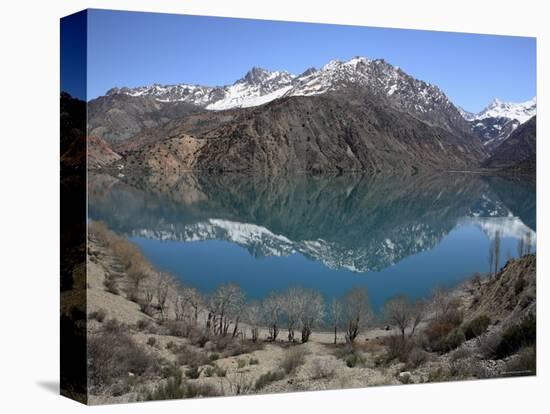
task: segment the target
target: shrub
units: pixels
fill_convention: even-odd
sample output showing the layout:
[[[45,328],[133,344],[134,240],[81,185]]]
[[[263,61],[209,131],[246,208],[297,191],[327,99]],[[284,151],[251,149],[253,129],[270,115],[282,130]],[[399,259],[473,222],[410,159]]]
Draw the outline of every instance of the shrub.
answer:
[[[453,352],[450,356],[452,362],[454,362],[466,359],[470,357],[472,353],[471,350],[465,347],[462,347]]]
[[[106,316],[106,314],[105,310],[101,309],[98,310],[93,312],[92,311],[89,315],[89,319],[92,319],[97,321],[98,322],[103,322]]]
[[[467,340],[477,337],[484,333],[487,329],[491,322],[490,318],[485,315],[481,315],[470,322],[463,327],[463,331],[466,339]]]
[[[425,344],[424,344],[427,350],[437,352],[447,352],[448,350],[447,338],[460,324],[459,320],[453,317],[443,321],[435,320],[430,322],[424,331]]]
[[[116,334],[120,332],[126,332],[127,330],[127,326],[119,322],[117,319],[113,318],[105,322],[102,328],[102,331],[105,332],[109,333]]]
[[[150,323],[148,320],[142,319],[136,323],[136,328],[141,331],[142,331],[148,328]]]
[[[515,295],[519,295],[524,289],[527,283],[526,282],[523,276],[522,276],[518,278],[514,285],[514,289]]]
[[[448,352],[457,348],[465,341],[465,337],[463,332],[459,329],[455,329],[449,333],[445,340],[444,351]]]
[[[211,384],[203,383],[204,384],[188,383],[184,383],[184,398],[208,397],[212,397],[221,395],[219,391]]]
[[[528,314],[519,324],[509,327],[502,335],[501,341],[495,351],[495,356],[500,359],[509,356],[521,348],[521,347],[533,345],[536,341],[536,316],[533,314]]]
[[[364,360],[357,350],[347,345],[343,347],[339,347],[335,349],[334,354],[338,359],[342,359],[348,367],[352,368],[356,366],[364,363]]]
[[[139,303],[140,311],[146,315],[152,317],[154,316],[154,310],[150,303],[144,301],[140,301]]]
[[[103,282],[105,288],[107,292],[117,295],[119,294],[119,292],[116,281],[114,278],[110,277],[106,277]]]
[[[165,383],[160,385],[153,391],[146,394],[145,400],[162,400],[171,399],[192,398],[200,396],[208,397],[220,395],[218,391],[210,384],[193,384],[185,382],[182,377],[181,372],[173,377],[168,379]]]
[[[179,365],[197,366],[204,365],[208,364],[210,362],[207,355],[203,352],[196,351],[193,349],[185,345],[182,345],[172,350],[177,356],[176,360]]]
[[[413,368],[417,368],[419,367],[428,361],[428,354],[424,351],[420,349],[417,347],[413,347],[413,348],[410,352],[408,357],[407,366],[409,369]]]
[[[208,333],[202,330],[199,330],[195,328],[196,329],[190,329],[189,332],[188,336],[191,343],[191,344],[201,347],[199,348],[203,348],[205,345],[210,339],[210,337]]]
[[[276,370],[278,371],[269,371],[258,378],[255,384],[255,388],[256,390],[260,390],[262,389],[269,384],[276,381],[282,380],[285,376],[285,372],[281,370]]]
[[[247,365],[247,361],[243,359],[238,359],[237,361],[238,369],[240,369],[246,366]]]
[[[198,379],[202,371],[196,366],[190,366],[185,372],[186,376],[191,379]]]
[[[287,351],[281,363],[281,367],[287,375],[294,372],[297,368],[305,363],[305,357],[307,354],[306,350],[300,347],[293,347]]]
[[[169,378],[174,377],[178,375],[181,375],[181,372],[179,368],[176,364],[172,363],[168,363],[168,364],[163,365],[161,369],[161,374],[163,378]]]
[[[205,368],[203,372],[206,377],[211,377],[215,376],[220,377],[226,377],[227,370],[222,368],[217,365],[212,365],[214,366],[209,366]]]
[[[384,343],[386,346],[386,361],[388,362],[396,359],[404,363],[408,362],[410,353],[414,347],[414,343],[409,338],[403,337],[399,335],[393,335],[385,338]]]
[[[499,333],[488,333],[488,334],[478,337],[480,343],[480,347],[482,354],[484,358],[493,358],[497,349],[501,342],[502,338]]]
[[[156,345],[156,338],[154,337],[149,337],[147,341],[147,345],[152,346],[152,347]]]
[[[250,358],[249,363],[249,365],[258,365],[259,363],[259,359],[255,358]]]
[[[356,367],[356,366],[364,364],[364,360],[360,354],[359,356],[359,353],[354,352],[350,354],[345,358],[345,360],[346,366],[350,368]]]
[[[88,341],[88,376],[91,389],[100,390],[120,379],[126,379],[130,373],[136,376],[140,376],[149,372],[153,373],[157,371],[159,367],[158,361],[135,343],[132,338],[123,332],[114,332],[107,330],[103,331],[90,337]]]
[[[217,353],[210,353],[208,357],[209,361],[213,362],[214,361],[218,360],[220,357],[221,356]]]
[[[244,354],[248,354],[263,348],[263,344],[259,342],[255,343],[251,341],[238,339],[230,337],[216,336],[217,337],[208,338],[213,342],[214,350],[219,353],[226,357],[238,356]]]
[[[314,379],[327,379],[332,378],[335,374],[337,367],[336,363],[334,360],[326,358],[316,358],[312,361],[311,368],[311,377]]]
[[[226,377],[227,371],[226,369],[222,368],[217,365],[215,365],[214,368],[214,372],[216,376],[221,377]]]

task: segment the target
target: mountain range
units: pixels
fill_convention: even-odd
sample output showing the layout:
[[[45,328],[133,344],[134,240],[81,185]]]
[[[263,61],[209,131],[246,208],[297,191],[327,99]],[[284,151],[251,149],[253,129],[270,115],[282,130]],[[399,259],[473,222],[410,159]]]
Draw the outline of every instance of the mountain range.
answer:
[[[400,170],[411,173],[423,169],[448,170],[478,169],[512,133],[536,113],[536,99],[520,104],[505,103],[495,100],[478,114],[469,113],[454,105],[438,87],[414,78],[383,60],[356,57],[347,61],[331,61],[319,69],[311,68],[298,75],[282,71],[269,71],[254,67],[232,85],[214,87],[188,84],[146,86],[134,88],[115,88],[88,103],[88,132],[90,137],[104,141],[120,158],[115,161],[124,167],[151,171],[178,172],[190,170],[241,171],[272,170],[393,172]],[[111,156],[102,166],[111,165],[115,157]]]

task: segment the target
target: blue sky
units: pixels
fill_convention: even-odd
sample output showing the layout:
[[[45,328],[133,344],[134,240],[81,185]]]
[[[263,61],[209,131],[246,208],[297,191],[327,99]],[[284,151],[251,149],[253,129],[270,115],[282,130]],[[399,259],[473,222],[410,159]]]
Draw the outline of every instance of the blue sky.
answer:
[[[194,83],[208,85],[230,84],[240,78],[253,66],[274,70],[285,70],[297,74],[313,66],[318,68],[332,59],[346,60],[354,56],[382,58],[413,76],[439,86],[454,103],[470,111],[479,111],[494,97],[507,101],[525,101],[536,95],[536,44],[534,38],[530,38],[343,26],[190,16],[92,10],[88,18],[88,100],[101,95],[114,86],[136,86],[152,84]]]

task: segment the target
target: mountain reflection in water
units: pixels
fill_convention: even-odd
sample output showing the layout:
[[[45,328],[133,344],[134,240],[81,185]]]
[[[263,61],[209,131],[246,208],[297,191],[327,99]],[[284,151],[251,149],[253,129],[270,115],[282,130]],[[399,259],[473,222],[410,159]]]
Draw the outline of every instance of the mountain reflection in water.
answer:
[[[237,281],[249,296],[261,297],[273,289],[283,289],[289,285],[302,285],[319,289],[328,298],[342,293],[351,286],[367,285],[375,309],[390,296],[400,293],[415,297],[426,296],[435,285],[452,285],[478,271],[485,272],[489,269],[488,254],[491,239],[501,238],[501,266],[510,257],[516,257],[518,240],[535,242],[535,184],[521,180],[460,174],[418,175],[410,177],[388,177],[347,174],[336,176],[288,175],[267,177],[241,174],[132,177],[114,178],[108,175],[89,174],[89,217],[105,222],[110,229],[131,239],[155,266],[171,272],[184,281],[208,293],[223,281]]]

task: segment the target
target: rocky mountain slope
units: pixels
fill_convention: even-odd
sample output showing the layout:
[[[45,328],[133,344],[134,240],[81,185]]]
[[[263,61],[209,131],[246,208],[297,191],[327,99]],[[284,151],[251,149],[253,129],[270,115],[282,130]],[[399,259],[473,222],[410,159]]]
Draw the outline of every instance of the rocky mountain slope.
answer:
[[[514,172],[529,172],[534,173],[536,170],[536,116],[519,127],[505,140],[495,149],[493,153],[488,159],[483,162],[483,167]]]
[[[181,121],[168,123],[162,127],[149,130],[137,137],[137,142],[144,142],[140,148],[120,148],[128,166],[146,168],[152,172],[169,169],[174,172],[190,170],[235,171],[269,170],[314,171],[359,171],[382,172],[399,171],[414,172],[420,169],[470,169],[486,156],[482,145],[465,134],[453,134],[443,127],[430,125],[407,113],[399,111],[389,102],[371,94],[369,90],[354,88],[320,95],[299,97],[285,97],[258,107],[223,112],[223,120],[219,114],[190,116]]]
[[[91,102],[92,112],[99,115],[113,104],[113,99],[123,97],[139,98],[132,101],[133,106],[142,99],[150,98],[154,100],[145,100],[140,113],[155,112],[160,104],[165,108],[178,103],[183,103],[208,110],[220,110],[258,106],[282,97],[319,95],[352,87],[367,87],[373,94],[385,97],[395,108],[409,113],[422,120],[449,130],[467,130],[467,125],[459,112],[440,89],[423,81],[415,79],[404,72],[381,59],[371,60],[364,57],[357,57],[347,61],[331,61],[320,69],[311,68],[296,76],[283,71],[269,71],[259,68],[252,68],[247,74],[232,85],[217,87],[184,84],[170,85],[155,85],[132,88],[112,88],[106,95]],[[119,132],[111,137],[110,131],[100,129],[102,121],[92,116],[91,122],[93,133],[109,140],[123,139],[127,136]],[[139,129],[143,129],[143,125],[126,126],[129,132],[134,132]],[[116,111],[114,115],[120,116]],[[157,102],[156,106],[151,102]]]
[[[459,110],[465,120],[469,122],[473,134],[481,140],[491,153],[498,145],[511,135],[511,134],[517,127],[526,122],[531,118],[536,115],[536,96],[530,100],[522,103],[503,102],[495,98],[486,108],[476,114],[468,112],[460,108]]]
[[[185,102],[174,102],[168,103],[160,101],[150,96],[143,96],[137,97],[123,93],[116,93],[112,92],[104,96],[94,99],[88,103],[88,136],[96,137],[106,141],[110,144],[114,144],[118,142],[128,140],[144,129],[159,127],[170,120],[184,117],[190,114],[198,112],[200,108]]]
[[[232,85],[214,87],[188,84],[146,86],[134,88],[112,88],[106,95],[90,101],[88,107],[89,136],[94,139],[102,155],[108,147],[122,157],[120,164],[152,173],[161,172],[179,173],[190,170],[233,171],[285,170],[318,172],[359,171],[392,173],[399,171],[414,173],[419,170],[472,170],[477,168],[532,114],[536,113],[536,98],[521,104],[506,103],[495,100],[478,114],[472,114],[454,106],[439,88],[414,78],[383,60],[356,57],[347,61],[331,61],[319,69],[311,68],[299,75],[253,68]],[[95,164],[105,165],[118,159],[113,153]]]

